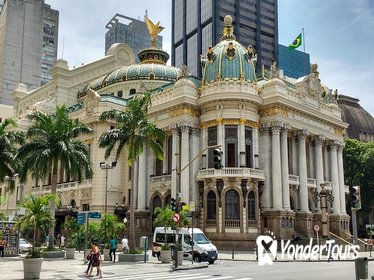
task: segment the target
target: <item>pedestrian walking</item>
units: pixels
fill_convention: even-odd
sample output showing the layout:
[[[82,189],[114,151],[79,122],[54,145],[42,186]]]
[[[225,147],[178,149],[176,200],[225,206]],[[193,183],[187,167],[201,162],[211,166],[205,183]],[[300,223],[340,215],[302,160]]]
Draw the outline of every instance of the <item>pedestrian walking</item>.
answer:
[[[2,237],[0,240],[0,249],[1,257],[3,258],[4,257],[5,243]]]
[[[62,234],[60,238],[60,244],[61,248],[64,248],[65,246],[65,238],[63,234]]]
[[[124,236],[121,242],[122,244],[122,248],[123,252],[127,252],[129,251],[128,240],[126,236]]]
[[[49,238],[50,238],[48,233],[45,240],[46,247],[47,246],[49,246]]]
[[[111,246],[109,254],[110,258],[110,262],[114,263],[116,258],[115,251],[116,253],[117,243],[117,242],[115,238],[113,236],[112,239],[110,241],[110,246]],[[112,255],[113,253],[113,257],[112,259]]]
[[[90,262],[89,267],[90,265],[89,273],[85,275],[87,276],[85,277],[91,277],[92,271],[95,266],[97,269],[97,276],[99,276],[99,278],[102,278],[102,272],[101,265],[102,263],[100,251],[98,242],[97,244],[95,241],[92,246],[91,253]]]

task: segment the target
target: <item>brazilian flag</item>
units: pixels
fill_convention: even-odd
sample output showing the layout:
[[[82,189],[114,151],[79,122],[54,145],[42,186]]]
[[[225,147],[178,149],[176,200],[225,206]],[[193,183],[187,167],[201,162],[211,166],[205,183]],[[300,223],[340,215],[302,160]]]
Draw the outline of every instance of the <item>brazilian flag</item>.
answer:
[[[297,37],[292,43],[292,44],[289,45],[289,50],[293,50],[296,49],[302,45],[302,33],[300,33]]]

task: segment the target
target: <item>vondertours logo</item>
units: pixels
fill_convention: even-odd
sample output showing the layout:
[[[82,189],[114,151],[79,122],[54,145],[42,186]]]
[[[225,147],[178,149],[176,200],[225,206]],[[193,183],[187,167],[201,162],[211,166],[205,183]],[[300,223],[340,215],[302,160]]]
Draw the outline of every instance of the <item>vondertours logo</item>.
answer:
[[[359,257],[359,245],[341,245],[335,244],[335,240],[331,239],[326,241],[325,244],[317,245],[313,245],[313,239],[311,238],[308,245],[291,244],[290,240],[278,242],[275,237],[272,232],[268,232],[263,235],[258,236],[256,240],[258,259],[258,264],[260,265],[273,264],[273,260],[278,259],[303,260],[321,260],[323,256],[329,259],[337,259],[342,260],[355,259]],[[280,253],[278,253],[278,243],[280,244]]]

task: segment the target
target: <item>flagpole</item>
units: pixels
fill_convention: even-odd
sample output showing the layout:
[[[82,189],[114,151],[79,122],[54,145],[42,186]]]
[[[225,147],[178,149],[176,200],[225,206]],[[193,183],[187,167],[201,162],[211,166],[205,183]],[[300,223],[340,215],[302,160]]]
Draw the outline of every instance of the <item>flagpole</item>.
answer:
[[[305,45],[306,40],[305,39],[304,28],[302,28],[302,32],[303,42],[303,49],[305,54],[305,47],[306,43]]]
[[[305,45],[306,40],[305,39],[304,28],[302,28],[303,45],[303,50],[305,55],[305,47],[306,43]],[[305,56],[303,59],[304,69],[304,71],[307,72],[307,66],[305,62]]]

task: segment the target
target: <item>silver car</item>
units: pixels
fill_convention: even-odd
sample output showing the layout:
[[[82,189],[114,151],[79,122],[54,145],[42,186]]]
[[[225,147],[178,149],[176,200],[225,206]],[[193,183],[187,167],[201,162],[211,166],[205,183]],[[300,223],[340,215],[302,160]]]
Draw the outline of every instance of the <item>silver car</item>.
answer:
[[[25,253],[32,249],[32,244],[26,240],[21,238],[19,241],[19,253]]]

